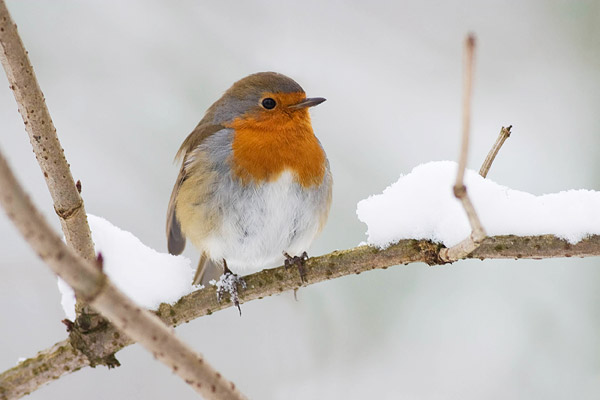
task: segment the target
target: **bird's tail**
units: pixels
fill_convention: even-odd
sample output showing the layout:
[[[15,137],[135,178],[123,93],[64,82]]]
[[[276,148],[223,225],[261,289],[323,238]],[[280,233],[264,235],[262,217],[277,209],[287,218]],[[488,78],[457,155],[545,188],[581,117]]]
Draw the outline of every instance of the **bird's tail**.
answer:
[[[223,266],[219,263],[212,260],[207,257],[206,253],[202,253],[202,255],[199,261],[196,273],[194,277],[193,284],[197,285],[200,284],[207,286],[211,280],[218,280],[223,273]]]

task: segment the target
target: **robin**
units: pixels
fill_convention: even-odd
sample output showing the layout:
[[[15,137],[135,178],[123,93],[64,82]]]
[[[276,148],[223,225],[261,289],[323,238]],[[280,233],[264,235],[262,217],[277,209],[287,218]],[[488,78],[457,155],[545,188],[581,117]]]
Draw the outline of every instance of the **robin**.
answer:
[[[279,265],[297,265],[303,281],[304,277],[303,263],[307,258],[306,251],[326,222],[332,198],[332,178],[326,154],[313,131],[308,108],[324,102],[325,98],[307,98],[301,86],[289,77],[273,72],[261,72],[246,77],[236,82],[207,111],[204,117],[179,148],[176,158],[183,161],[170,198],[167,215],[167,236],[169,254],[181,254],[188,238],[199,250],[201,255],[193,284],[202,284],[221,276],[220,288],[230,292],[232,299],[238,305],[236,287],[240,281],[237,274],[246,274]]]

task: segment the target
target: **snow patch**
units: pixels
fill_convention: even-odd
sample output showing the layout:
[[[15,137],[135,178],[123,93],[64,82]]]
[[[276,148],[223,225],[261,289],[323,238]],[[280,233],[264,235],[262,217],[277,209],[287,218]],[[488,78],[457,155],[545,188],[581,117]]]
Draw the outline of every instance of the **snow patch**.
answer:
[[[457,163],[449,161],[438,161],[419,165],[408,174],[400,177],[398,181],[384,190],[382,194],[373,195],[357,204],[358,219],[367,224],[368,244],[380,247],[385,247],[402,239],[424,239],[440,242],[449,247],[455,245],[470,234],[471,230],[466,214],[460,202],[454,197],[452,188],[456,178]],[[571,190],[538,196],[506,187],[484,178],[474,171],[466,170],[465,183],[472,202],[487,234],[491,236],[512,234],[522,236],[552,234],[573,244],[592,234],[600,234],[600,192],[589,190]]]
[[[183,296],[199,288],[192,286],[194,271],[188,258],[159,252],[146,246],[134,235],[115,226],[103,218],[88,214],[88,220],[95,245],[96,253],[101,252],[103,259],[103,270],[114,284],[122,291],[140,305],[149,309],[156,309],[163,302],[171,304]],[[71,320],[75,320],[75,297],[72,288],[59,277],[58,286],[62,296],[61,304],[67,317]]]

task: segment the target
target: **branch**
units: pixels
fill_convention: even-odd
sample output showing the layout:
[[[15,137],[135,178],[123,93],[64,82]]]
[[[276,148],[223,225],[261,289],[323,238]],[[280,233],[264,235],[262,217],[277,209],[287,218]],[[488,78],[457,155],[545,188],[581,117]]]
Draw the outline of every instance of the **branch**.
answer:
[[[63,232],[69,245],[80,255],[89,260],[93,260],[95,256],[94,247],[91,236],[83,201],[73,179],[70,169],[57,136],[55,128],[31,64],[16,27],[9,13],[4,0],[0,0],[0,45],[2,49],[0,53],[0,60],[4,68],[28,134],[37,160],[41,168],[54,203],[54,208],[61,222]]]
[[[20,363],[16,366],[6,371],[0,375],[0,400],[16,399],[24,396],[34,391],[45,383],[58,379],[66,373],[77,371],[83,367],[90,365],[85,355],[72,347],[68,340],[64,340],[47,349],[41,351],[35,356]]]
[[[497,154],[507,138],[510,137],[512,125],[510,125],[506,128],[502,127],[499,135],[495,143],[486,158],[480,169],[479,174],[484,178],[486,178],[490,168]]]
[[[306,283],[302,283],[296,270],[282,267],[266,270],[244,277],[248,288],[240,293],[240,302],[243,303],[297,289],[320,282],[375,269],[385,269],[392,266],[420,262],[433,265],[446,263],[440,257],[440,252],[445,249],[442,245],[423,240],[403,240],[385,249],[363,246],[308,259],[306,266]],[[81,355],[80,349],[85,344],[93,345],[94,363],[100,363],[134,341],[118,333],[114,325],[108,324],[89,332],[72,331],[70,338],[5,372],[0,375],[0,400],[3,393],[9,398],[18,398],[46,383],[89,365],[88,358]],[[532,236],[523,237],[509,235],[485,238],[477,249],[464,258],[489,259],[537,259],[561,257],[579,257],[600,256],[600,235],[594,235],[573,245],[552,235]],[[230,301],[216,302],[216,288],[208,287],[183,297],[174,305],[162,304],[155,313],[166,323],[174,327],[192,320],[233,306]],[[51,350],[65,347],[74,358],[67,363],[62,356]],[[40,367],[44,372],[39,375]]]
[[[468,217],[472,232],[468,237],[456,245],[449,248],[440,253],[441,258],[445,261],[450,262],[463,258],[474,251],[481,243],[486,236],[486,233],[479,219],[472,203],[467,193],[467,189],[464,185],[464,175],[466,167],[470,129],[470,121],[472,89],[474,56],[475,40],[474,35],[469,35],[465,43],[465,62],[463,94],[463,111],[462,122],[463,126],[461,150],[457,172],[456,182],[453,189],[455,197],[460,200]]]
[[[474,58],[475,38],[471,33],[465,41],[465,64],[463,82],[463,96],[462,119],[462,140],[455,187],[463,187],[463,182],[464,174],[466,167],[469,143],[471,104],[472,91],[473,71]]]
[[[104,315],[120,330],[134,340],[138,341],[159,360],[167,365],[195,390],[207,399],[223,399],[240,400],[245,398],[235,387],[233,383],[226,380],[186,344],[175,336],[174,332],[152,313],[141,308],[117,289],[101,270],[101,262],[94,262],[86,260],[65,245],[40,214],[15,178],[2,154],[0,154],[0,201],[10,219],[41,258],[48,264],[50,268],[73,288],[78,296]],[[9,399],[3,384],[0,394]]]

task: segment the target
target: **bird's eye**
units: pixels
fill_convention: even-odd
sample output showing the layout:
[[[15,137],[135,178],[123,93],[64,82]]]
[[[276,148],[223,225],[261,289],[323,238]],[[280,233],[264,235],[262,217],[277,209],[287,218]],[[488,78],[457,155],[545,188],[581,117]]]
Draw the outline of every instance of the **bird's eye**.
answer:
[[[270,109],[268,110],[275,108],[276,104],[276,101],[272,98],[266,98],[262,100],[262,106],[266,109]]]

